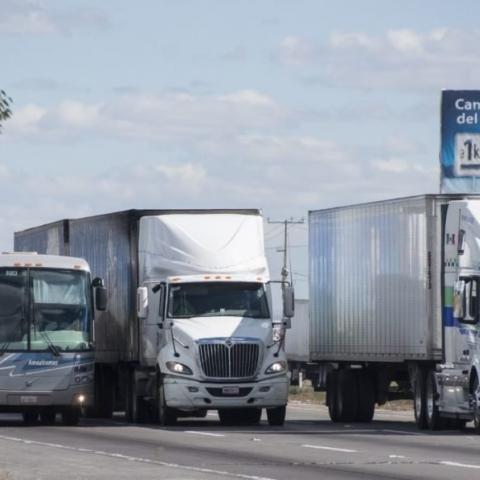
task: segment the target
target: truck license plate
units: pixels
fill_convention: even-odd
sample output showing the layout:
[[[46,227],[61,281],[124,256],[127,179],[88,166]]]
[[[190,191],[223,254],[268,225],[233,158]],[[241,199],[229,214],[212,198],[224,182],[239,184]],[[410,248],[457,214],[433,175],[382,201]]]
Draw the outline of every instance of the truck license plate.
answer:
[[[38,397],[36,396],[21,396],[20,399],[20,403],[25,404],[34,404],[38,403]]]
[[[222,390],[222,394],[225,395],[238,395],[239,393],[239,387],[223,387]]]

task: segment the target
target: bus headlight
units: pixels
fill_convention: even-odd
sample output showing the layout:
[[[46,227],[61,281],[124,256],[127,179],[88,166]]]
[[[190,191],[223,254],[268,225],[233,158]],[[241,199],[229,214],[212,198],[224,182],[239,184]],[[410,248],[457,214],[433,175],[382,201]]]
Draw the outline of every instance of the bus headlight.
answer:
[[[279,361],[272,364],[265,370],[265,374],[272,374],[281,373],[285,371],[286,369],[286,362],[284,361]]]

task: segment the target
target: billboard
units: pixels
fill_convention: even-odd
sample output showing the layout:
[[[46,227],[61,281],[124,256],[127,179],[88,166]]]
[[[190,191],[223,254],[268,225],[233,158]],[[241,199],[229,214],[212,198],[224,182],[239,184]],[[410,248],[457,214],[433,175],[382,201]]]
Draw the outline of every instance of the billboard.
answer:
[[[480,91],[470,90],[444,90],[442,94],[441,107],[441,151],[440,155],[441,167],[441,193],[463,193],[480,192]]]

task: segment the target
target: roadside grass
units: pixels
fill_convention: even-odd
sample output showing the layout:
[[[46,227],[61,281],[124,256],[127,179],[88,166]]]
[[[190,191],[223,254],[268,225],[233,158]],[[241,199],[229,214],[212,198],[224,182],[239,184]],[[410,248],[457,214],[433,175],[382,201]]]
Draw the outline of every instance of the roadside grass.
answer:
[[[289,402],[298,402],[315,405],[325,405],[325,392],[315,392],[312,386],[305,382],[304,386],[301,388],[297,386],[289,386]],[[394,401],[388,402],[377,408],[396,411],[407,411],[412,410],[412,400],[396,400]]]

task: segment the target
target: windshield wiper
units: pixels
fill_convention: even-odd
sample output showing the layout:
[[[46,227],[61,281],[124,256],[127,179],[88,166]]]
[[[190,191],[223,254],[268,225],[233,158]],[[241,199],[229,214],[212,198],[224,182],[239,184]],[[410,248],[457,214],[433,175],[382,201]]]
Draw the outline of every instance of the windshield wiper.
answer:
[[[11,342],[9,341],[5,341],[0,348],[0,356],[4,356],[3,355],[7,350]]]
[[[45,331],[38,331],[41,335],[44,340],[47,344],[48,347],[55,356],[59,356],[60,354],[59,348],[53,344],[53,343],[48,335]]]

